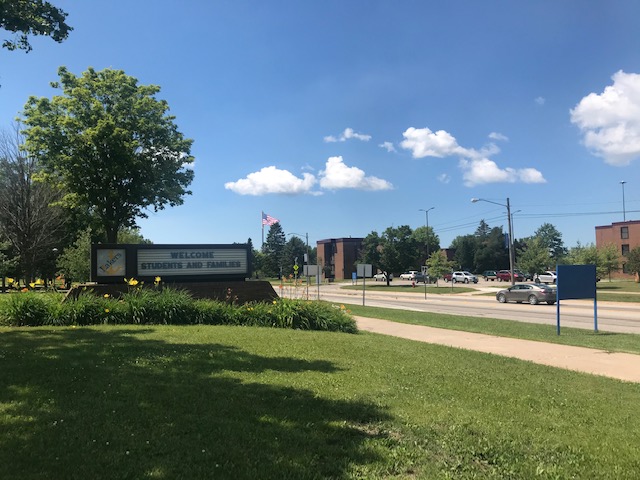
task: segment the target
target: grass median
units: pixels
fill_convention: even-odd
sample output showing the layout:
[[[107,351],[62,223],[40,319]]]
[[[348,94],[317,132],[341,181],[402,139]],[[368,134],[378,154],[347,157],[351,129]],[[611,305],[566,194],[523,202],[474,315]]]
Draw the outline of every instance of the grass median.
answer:
[[[405,323],[477,333],[560,344],[593,348],[614,352],[623,352],[640,354],[640,335],[623,333],[605,332],[596,332],[592,330],[562,327],[561,335],[557,335],[555,326],[544,325],[483,317],[471,317],[425,312],[421,312],[356,305],[349,304],[348,308],[353,315],[384,319],[401,323]]]
[[[357,335],[251,327],[146,325],[122,326],[1,328],[0,383],[0,478],[55,478],[74,479],[149,478],[180,479],[203,478],[239,479],[392,478],[635,478],[640,467],[640,417],[636,414],[639,385],[536,365],[523,361],[365,333]]]

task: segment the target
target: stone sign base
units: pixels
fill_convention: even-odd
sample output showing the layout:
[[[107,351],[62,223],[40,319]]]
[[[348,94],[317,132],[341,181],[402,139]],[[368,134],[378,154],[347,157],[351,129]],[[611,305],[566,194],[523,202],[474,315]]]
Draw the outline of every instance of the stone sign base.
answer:
[[[210,299],[241,304],[252,302],[270,302],[279,298],[269,281],[248,280],[246,281],[189,282],[163,283],[161,287],[143,284],[141,288],[160,288],[167,287],[186,291],[195,299]],[[76,299],[82,292],[88,292],[100,296],[108,295],[117,298],[137,287],[132,287],[125,284],[99,284],[89,283],[75,286],[67,293],[65,300]]]

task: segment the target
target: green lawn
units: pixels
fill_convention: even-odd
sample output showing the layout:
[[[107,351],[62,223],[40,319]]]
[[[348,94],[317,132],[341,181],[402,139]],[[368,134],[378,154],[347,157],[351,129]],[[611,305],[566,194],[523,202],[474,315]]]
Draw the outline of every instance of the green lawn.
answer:
[[[593,330],[562,327],[559,337],[555,326],[481,317],[469,317],[427,312],[419,312],[348,304],[349,311],[354,315],[390,320],[396,322],[420,325],[507,337],[546,342],[594,348],[611,351],[634,353],[640,354],[640,335],[609,332],[594,332]]]
[[[0,479],[171,479],[460,478],[635,478],[640,468],[640,419],[637,409],[640,385],[565,371],[511,359],[365,333],[357,335],[247,327],[193,326],[120,327],[0,329]]]

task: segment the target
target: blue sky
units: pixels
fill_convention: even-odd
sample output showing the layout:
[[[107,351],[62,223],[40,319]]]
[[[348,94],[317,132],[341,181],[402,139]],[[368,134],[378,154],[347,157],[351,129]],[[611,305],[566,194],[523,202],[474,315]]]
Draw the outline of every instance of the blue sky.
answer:
[[[627,220],[640,219],[640,2],[630,0],[446,1],[275,1],[136,0],[86,1],[54,0],[65,11],[74,30],[62,45],[45,38],[32,40],[32,53],[0,51],[0,127],[7,128],[31,95],[50,97],[58,92],[49,86],[61,64],[79,76],[88,67],[121,69],[144,84],[158,84],[184,136],[194,139],[195,179],[183,206],[163,210],[140,223],[143,235],[156,243],[230,243],[251,240],[260,247],[262,210],[279,219],[286,233],[308,234],[310,242],[333,237],[362,237],[390,226],[423,226],[427,220],[422,209],[431,208],[428,219],[445,247],[457,236],[473,233],[481,219],[506,230],[506,209],[496,204],[469,201],[473,196],[504,204],[510,198],[516,239],[530,235],[543,223],[550,222],[559,229],[567,246],[595,242],[594,226],[623,220],[623,187]]]

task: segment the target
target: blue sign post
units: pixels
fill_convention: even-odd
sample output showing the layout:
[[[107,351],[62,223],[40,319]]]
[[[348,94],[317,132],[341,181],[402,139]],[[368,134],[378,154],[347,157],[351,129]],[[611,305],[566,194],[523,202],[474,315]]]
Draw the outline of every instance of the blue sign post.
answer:
[[[594,302],[594,331],[598,332],[597,315],[596,284],[596,269],[595,265],[557,265],[557,334],[560,335],[560,308],[561,300],[568,299],[582,299],[593,298]]]

